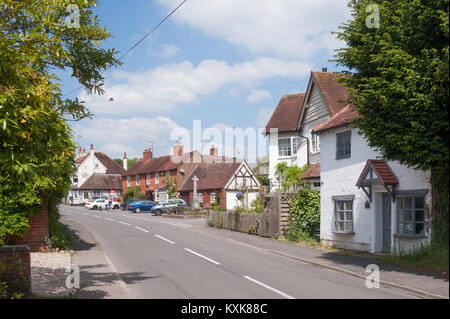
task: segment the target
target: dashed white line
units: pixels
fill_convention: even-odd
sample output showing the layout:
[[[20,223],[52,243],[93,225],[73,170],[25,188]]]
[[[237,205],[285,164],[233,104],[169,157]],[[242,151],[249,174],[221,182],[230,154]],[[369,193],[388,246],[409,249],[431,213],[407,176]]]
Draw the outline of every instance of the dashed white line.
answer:
[[[148,233],[150,231],[147,230],[136,226],[135,228],[144,232]]]
[[[101,216],[93,215],[93,217],[101,219],[99,218],[103,218]]]
[[[163,237],[155,234],[155,237],[157,237],[165,241],[170,243],[171,244],[176,244],[174,242]]]
[[[106,220],[114,222],[114,220],[109,218],[103,218]]]
[[[270,286],[256,280],[248,276],[244,276],[244,278],[257,284],[265,288],[282,296],[288,299],[295,299],[295,298],[274,288]]]
[[[129,226],[131,226],[131,224],[120,221],[118,223]]]
[[[89,214],[83,213],[82,214],[82,215],[89,216]]]
[[[187,251],[204,259],[208,261],[217,265],[220,265],[220,263],[198,253],[194,251],[187,248],[183,248]]]

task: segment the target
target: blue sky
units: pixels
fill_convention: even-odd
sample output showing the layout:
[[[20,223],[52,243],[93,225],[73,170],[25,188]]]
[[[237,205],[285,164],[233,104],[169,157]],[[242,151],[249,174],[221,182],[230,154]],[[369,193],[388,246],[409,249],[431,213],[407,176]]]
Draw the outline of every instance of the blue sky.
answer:
[[[142,151],[153,143],[155,156],[167,155],[175,141],[169,139],[171,130],[178,127],[192,129],[193,120],[202,120],[202,128],[215,127],[222,129],[226,127],[264,127],[279,100],[284,94],[305,92],[311,70],[319,70],[326,64],[329,71],[342,71],[330,62],[334,49],[344,46],[330,34],[350,16],[344,0],[188,0],[178,11],[123,60],[124,66],[106,72],[105,96],[89,96],[82,90],[73,93],[72,97],[78,96],[95,115],[93,120],[84,120],[72,124],[77,142],[86,149],[93,143],[96,151],[103,151],[113,158],[121,157],[126,150],[128,157],[142,156]],[[119,50],[124,53],[182,1],[180,0],[103,0],[95,11],[104,25],[114,36],[103,45]],[[65,75],[60,75],[63,83],[62,92],[68,92],[78,87],[77,83]]]

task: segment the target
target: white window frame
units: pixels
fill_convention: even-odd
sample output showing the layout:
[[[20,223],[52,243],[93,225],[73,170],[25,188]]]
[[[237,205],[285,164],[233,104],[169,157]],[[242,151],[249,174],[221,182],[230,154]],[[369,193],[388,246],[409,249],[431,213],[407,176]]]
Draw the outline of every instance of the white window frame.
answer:
[[[425,209],[426,204],[425,200],[425,196],[412,196],[400,196],[396,198],[397,230],[396,228],[397,235],[408,237],[426,236]],[[416,202],[419,197],[422,201],[424,207],[416,208]],[[420,233],[416,233],[416,225],[422,224],[422,229]],[[417,221],[417,213],[422,213],[422,220]],[[405,232],[406,224],[410,224],[410,232]],[[407,201],[410,201],[411,205],[410,207],[405,206]],[[407,213],[410,213],[410,218],[406,219]]]
[[[130,187],[131,187],[131,176],[127,176],[127,186]]]
[[[146,174],[146,185],[150,185],[151,183],[151,174],[149,173],[150,174]]]
[[[155,175],[155,184],[159,184],[159,172],[156,172]]]
[[[139,175],[137,175],[135,176],[136,186],[139,186],[140,184],[140,180]]]
[[[197,193],[199,203],[203,203],[204,197],[203,198],[203,193],[199,192],[200,193]]]
[[[320,138],[319,134],[315,134],[312,130],[310,131],[311,147],[312,153],[319,153],[320,151]]]
[[[281,157],[289,157],[296,156],[298,147],[301,143],[303,139],[299,136],[292,136],[290,137],[282,137],[278,138],[278,156]],[[289,147],[290,148],[286,148],[280,149],[280,145],[282,140],[290,140]],[[295,141],[297,141],[298,140],[297,144]]]
[[[214,192],[210,194],[210,203],[214,202],[217,203],[217,193]]]
[[[349,198],[334,198],[334,233],[350,234],[354,234],[354,200]],[[351,203],[351,208],[349,208],[349,203]],[[340,207],[339,203],[344,204]],[[348,228],[349,223],[351,226],[351,228]],[[351,214],[351,217],[349,218],[348,214]]]

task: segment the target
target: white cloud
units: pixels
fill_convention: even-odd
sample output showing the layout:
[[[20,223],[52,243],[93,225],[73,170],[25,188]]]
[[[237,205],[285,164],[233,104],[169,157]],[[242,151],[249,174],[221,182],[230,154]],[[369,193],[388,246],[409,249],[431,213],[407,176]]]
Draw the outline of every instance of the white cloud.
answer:
[[[254,103],[267,99],[272,98],[272,96],[269,91],[265,90],[252,90],[251,94],[248,97],[247,101],[250,103]]]
[[[196,103],[201,96],[217,93],[219,89],[242,89],[250,88],[264,80],[276,77],[285,77],[304,78],[308,76],[311,69],[309,65],[301,61],[285,60],[261,57],[251,61],[238,63],[231,65],[224,61],[212,60],[204,60],[195,66],[189,61],[178,63],[168,63],[156,68],[143,72],[137,72],[133,73],[121,71],[112,73],[112,80],[116,83],[105,87],[105,95],[101,96],[95,95],[87,95],[84,90],[79,96],[80,100],[85,101],[88,108],[96,114],[135,114],[157,112],[166,112],[173,111],[178,104]],[[111,97],[114,101],[108,101]]]
[[[117,157],[122,158],[123,152],[127,152],[128,157],[140,156],[145,147],[149,147],[150,141],[153,141],[155,146],[161,152],[165,154],[165,149],[172,145],[172,141],[169,140],[171,130],[179,127],[176,123],[169,118],[165,117],[145,118],[138,117],[134,118],[116,120],[109,118],[99,118],[92,120],[86,120],[76,124],[73,128],[77,135],[77,140],[83,145],[89,145],[93,143],[96,150],[101,150],[111,157]]]
[[[219,37],[232,44],[242,46],[258,54],[269,54],[286,58],[301,58],[312,57],[315,53],[325,51],[330,52],[340,44],[334,40],[331,31],[337,31],[337,27],[351,16],[347,5],[347,0],[263,0],[208,0],[206,5],[204,0],[190,0],[172,17],[176,21],[201,30],[207,35]],[[170,11],[178,4],[180,0],[157,0]]]
[[[160,54],[161,57],[167,59],[173,58],[179,52],[180,48],[174,45],[168,45],[164,44],[160,47],[162,47]]]
[[[256,119],[256,123],[258,127],[263,128],[266,126],[274,110],[274,108],[263,108],[258,110]]]

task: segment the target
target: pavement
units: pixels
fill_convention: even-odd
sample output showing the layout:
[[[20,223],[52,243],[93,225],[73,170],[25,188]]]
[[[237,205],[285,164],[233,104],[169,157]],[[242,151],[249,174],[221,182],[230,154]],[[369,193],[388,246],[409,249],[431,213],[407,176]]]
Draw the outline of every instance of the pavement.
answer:
[[[69,296],[69,291],[66,287],[66,278],[68,274],[65,271],[67,266],[69,266],[71,262],[71,252],[63,251],[61,252],[39,253],[31,253],[30,260],[31,258],[31,275],[32,293],[40,297],[49,298]]]
[[[377,299],[448,298],[448,280],[432,274],[409,269],[396,265],[357,256],[342,255],[337,253],[304,247],[247,234],[207,227],[203,219],[178,220],[153,216],[147,213],[136,214],[119,211],[91,211],[81,207],[61,206],[62,222],[68,225],[79,238],[73,257],[73,263],[79,265],[81,273],[81,289],[75,293],[77,298],[126,298],[225,299],[229,298],[262,299],[276,298]],[[366,287],[366,266],[375,263],[380,269],[380,288],[370,288]]]

